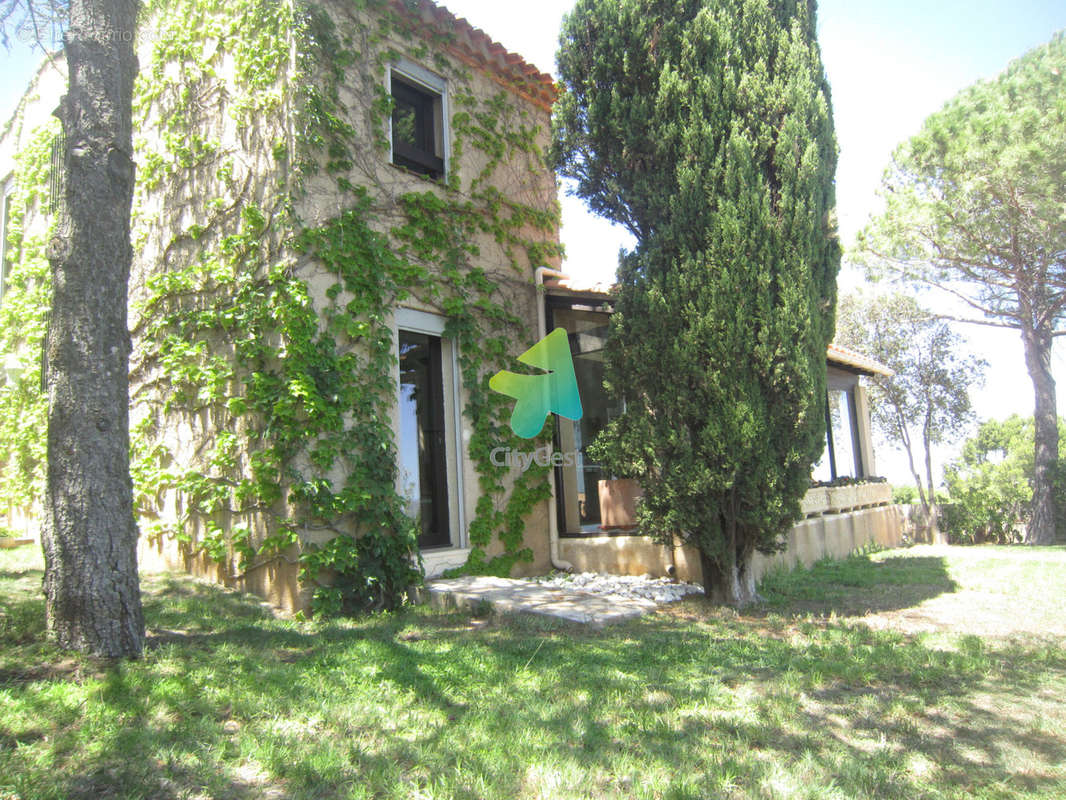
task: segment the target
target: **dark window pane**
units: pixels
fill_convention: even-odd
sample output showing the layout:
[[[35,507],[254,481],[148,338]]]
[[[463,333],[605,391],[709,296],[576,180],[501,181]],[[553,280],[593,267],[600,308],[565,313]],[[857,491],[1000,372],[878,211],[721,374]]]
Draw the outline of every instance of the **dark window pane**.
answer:
[[[400,465],[405,496],[408,501],[408,512],[421,523],[420,548],[450,546],[445,428],[441,342],[440,338],[401,330],[399,337],[400,373],[399,415],[400,419]]]
[[[437,141],[438,116],[441,110],[441,100],[440,95],[427,89],[410,84],[394,73],[392,80],[393,111],[392,118],[392,139],[393,163],[432,178],[443,177],[444,167],[441,143]]]
[[[409,101],[398,92],[395,97],[395,102],[393,114],[393,135],[395,140],[418,149],[427,150],[426,117],[424,104]]]

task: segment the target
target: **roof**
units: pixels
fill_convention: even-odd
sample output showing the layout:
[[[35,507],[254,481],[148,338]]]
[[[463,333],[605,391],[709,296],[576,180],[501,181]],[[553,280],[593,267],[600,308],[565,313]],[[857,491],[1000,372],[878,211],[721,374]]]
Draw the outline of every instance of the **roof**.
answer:
[[[552,296],[569,297],[577,296],[594,298],[605,301],[611,301],[617,293],[617,285],[599,282],[593,283],[582,283],[568,276],[561,278],[545,278],[544,285],[548,295]]]
[[[494,40],[485,32],[431,0],[392,0],[392,6],[398,11],[447,36],[446,49],[468,65],[485,71],[499,83],[545,110],[550,111],[557,95],[557,89],[553,78]]]
[[[569,277],[558,279],[545,280],[545,288],[549,296],[572,298],[594,298],[609,302],[617,292],[617,286],[603,283],[582,283]],[[827,362],[866,375],[881,375],[890,377],[894,374],[892,370],[873,359],[832,342],[827,349]]]
[[[873,359],[857,352],[841,346],[835,343],[831,343],[828,348],[827,359],[831,363],[845,367],[863,374],[872,375],[876,374],[888,377],[895,375],[892,370]]]

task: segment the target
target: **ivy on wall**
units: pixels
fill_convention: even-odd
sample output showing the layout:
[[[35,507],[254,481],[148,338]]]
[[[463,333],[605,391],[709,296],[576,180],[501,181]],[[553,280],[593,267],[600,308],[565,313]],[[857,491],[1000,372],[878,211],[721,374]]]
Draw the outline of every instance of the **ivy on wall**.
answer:
[[[135,207],[135,250],[144,252],[135,321],[133,472],[145,535],[173,537],[239,575],[284,558],[301,541],[301,579],[314,587],[314,611],[332,613],[394,605],[418,578],[416,528],[396,490],[397,456],[390,416],[395,397],[392,310],[413,299],[447,317],[445,335],[455,343],[464,391],[469,454],[478,475],[479,495],[469,534],[468,572],[504,574],[533,555],[524,545],[524,520],[549,493],[546,468],[535,467],[517,477],[490,462],[492,448],[520,445],[507,424],[509,401],[488,389],[487,379],[534,338],[515,303],[531,300],[529,268],[556,256],[557,209],[522,202],[496,182],[503,169],[544,169],[536,126],[505,92],[480,99],[471,88],[472,76],[440,55],[448,35],[424,32],[385,2],[370,0],[353,4],[371,12],[338,28],[321,8],[255,0],[156,0],[143,10],[156,45],[137,85],[136,118],[159,138],[138,140],[139,183]],[[398,58],[397,40],[406,56],[448,73],[452,163],[470,153],[480,169],[398,194],[399,180],[382,179],[391,101],[384,89],[385,69]],[[299,216],[326,177],[337,214],[307,225]],[[510,279],[480,265],[478,241],[492,240],[509,263]],[[487,556],[493,540],[502,541],[502,555]]]
[[[14,356],[22,373],[0,379],[0,495],[5,501],[0,513],[32,508],[42,501],[45,484],[47,403],[41,389],[41,344],[47,324],[47,312],[50,305],[50,274],[46,250],[56,221],[46,216],[50,199],[49,194],[52,144],[59,131],[59,121],[51,121],[29,134],[27,145],[15,156],[14,191],[10,198],[6,248],[8,268],[3,296],[0,300],[0,362]]]

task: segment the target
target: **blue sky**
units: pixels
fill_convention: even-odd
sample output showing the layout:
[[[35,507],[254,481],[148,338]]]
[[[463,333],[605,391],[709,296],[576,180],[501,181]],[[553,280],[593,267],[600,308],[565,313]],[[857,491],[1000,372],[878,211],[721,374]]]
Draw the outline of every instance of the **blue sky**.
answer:
[[[1066,27],[1066,2],[1053,0],[822,0],[819,7],[821,48],[832,88],[837,131],[841,152],[837,180],[838,212],[842,238],[847,245],[877,207],[875,190],[894,147],[919,129],[923,119],[971,82],[994,77],[1012,60]],[[443,4],[543,70],[554,72],[554,57],[562,15],[573,7],[573,0],[544,0],[521,4],[496,0],[449,0]],[[991,362],[986,388],[974,397],[980,418],[1032,413],[1032,387],[1022,365],[1020,340],[1013,333],[970,329],[971,345]],[[619,247],[630,244],[625,233],[587,213],[579,199],[563,196],[563,241],[569,251],[565,269],[576,277],[611,281]],[[0,90],[0,110],[5,119],[29,78],[36,60],[22,45],[3,55],[5,79]],[[880,448],[881,472],[902,481],[905,477],[900,456]],[[862,277],[846,269],[840,282],[846,288],[862,283]],[[1054,363],[1057,378],[1066,378],[1066,357],[1057,352]],[[1066,383],[1060,386],[1060,413],[1066,411]]]

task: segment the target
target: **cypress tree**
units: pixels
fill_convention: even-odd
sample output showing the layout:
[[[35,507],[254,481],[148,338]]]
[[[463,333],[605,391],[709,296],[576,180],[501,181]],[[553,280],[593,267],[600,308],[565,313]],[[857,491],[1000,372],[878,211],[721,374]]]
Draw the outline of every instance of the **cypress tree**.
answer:
[[[834,328],[835,280],[840,258],[834,218],[836,149],[829,92],[816,39],[815,2],[802,0],[580,0],[564,23],[558,62],[563,88],[556,112],[553,155],[556,166],[595,211],[627,227],[636,236],[636,247],[621,257],[617,300],[607,355],[607,390],[625,399],[625,411],[599,439],[599,455],[614,473],[639,479],[645,493],[639,517],[643,529],[667,541],[676,536],[700,549],[706,595],[716,601],[742,606],[756,599],[752,555],[779,549],[781,536],[799,516],[799,501],[809,485],[811,467],[824,449],[825,355]]]

